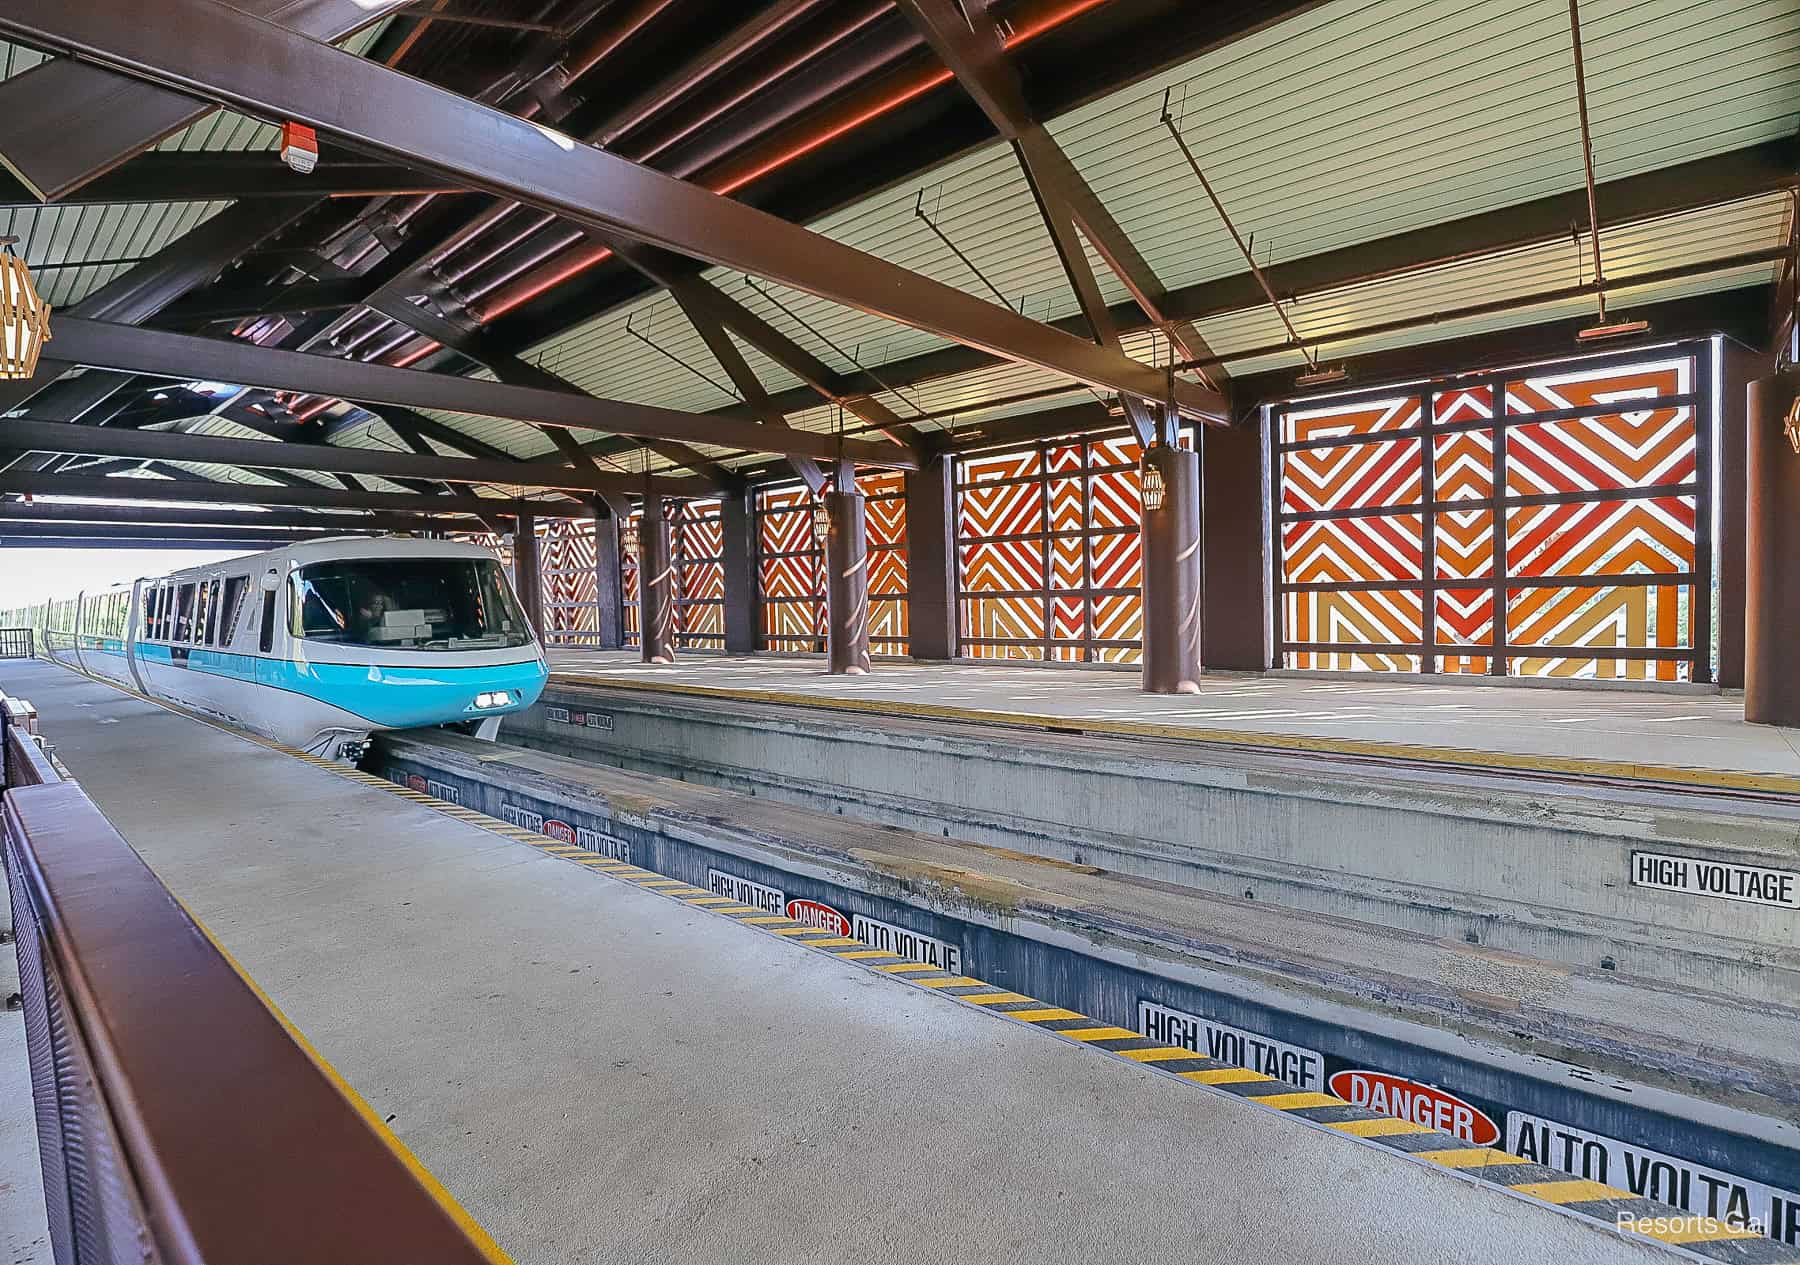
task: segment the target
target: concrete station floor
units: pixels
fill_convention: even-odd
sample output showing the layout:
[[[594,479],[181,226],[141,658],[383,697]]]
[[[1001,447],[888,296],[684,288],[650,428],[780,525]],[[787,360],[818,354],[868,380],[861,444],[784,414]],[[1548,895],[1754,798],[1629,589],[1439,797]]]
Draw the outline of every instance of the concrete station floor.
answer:
[[[1671,1259],[1663,1249],[1464,1178],[1170,1078],[592,872],[46,664],[0,666],[0,688],[33,700],[63,761],[126,837],[312,1042],[518,1261],[971,1261],[1304,1260],[1308,1262],[1566,1260],[1594,1264]]]
[[[1134,671],[985,664],[878,663],[866,677],[825,676],[822,660],[796,657],[688,654],[671,665],[643,665],[636,651],[552,650],[553,680],[602,677],[641,683],[809,696],[822,704],[845,700],[1201,731],[1300,741],[1320,739],[1354,743],[1402,744],[1453,751],[1800,777],[1800,731],[1745,723],[1741,698],[1684,687],[1680,691],[1492,685],[1476,682],[1238,675],[1205,677],[1199,695],[1157,696],[1142,694]]]

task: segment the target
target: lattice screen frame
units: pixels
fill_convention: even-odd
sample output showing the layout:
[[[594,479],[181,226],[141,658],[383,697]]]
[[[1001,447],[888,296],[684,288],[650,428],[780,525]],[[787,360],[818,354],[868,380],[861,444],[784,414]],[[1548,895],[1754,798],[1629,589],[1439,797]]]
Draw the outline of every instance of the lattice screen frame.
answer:
[[[1424,383],[1298,401],[1270,410],[1268,441],[1276,664],[1300,669],[1673,680],[1711,681],[1714,629],[1712,614],[1714,462],[1713,348],[1703,341],[1456,376]],[[1645,514],[1691,520],[1688,566],[1680,570],[1560,573],[1544,567],[1575,549],[1606,545],[1603,534],[1578,537],[1552,554],[1565,533],[1549,533],[1527,559],[1514,559],[1510,536],[1519,525],[1565,512],[1568,518],[1617,506],[1622,518],[1645,506]],[[1644,589],[1639,621],[1658,624],[1656,636],[1674,627],[1686,644],[1599,645],[1576,642],[1518,642],[1510,619],[1524,594],[1543,594],[1540,609],[1559,592],[1586,596],[1577,614],[1598,608],[1608,592]],[[1629,425],[1624,414],[1673,411],[1665,428],[1692,430],[1671,455],[1692,472],[1679,480],[1605,486],[1605,455],[1569,442],[1581,422],[1611,418],[1622,433]],[[1359,471],[1366,483],[1400,484],[1400,496],[1372,504],[1298,511],[1288,493],[1289,453],[1340,449],[1403,452],[1416,444],[1416,472],[1387,461],[1388,469]],[[1404,558],[1416,535],[1409,519],[1416,520],[1417,575],[1307,582],[1290,580],[1289,548],[1308,525],[1355,521],[1388,530],[1388,546],[1365,534],[1363,554]],[[1408,610],[1417,593],[1417,639],[1351,641],[1289,640],[1296,600],[1306,595],[1383,595]],[[1531,397],[1549,394],[1540,384],[1625,376],[1682,363],[1686,364],[1686,389],[1630,400],[1629,405],[1581,404],[1558,408],[1532,407]],[[1389,404],[1406,414],[1400,425],[1320,440],[1290,437],[1289,418],[1329,407],[1344,413]],[[1437,486],[1446,451],[1488,434],[1487,496],[1445,496]],[[1487,514],[1488,571],[1444,575],[1437,533]],[[1459,593],[1489,603],[1487,639],[1444,640],[1445,612]],[[1526,444],[1514,458],[1515,435],[1558,426],[1570,433],[1555,437],[1569,457],[1562,469]],[[1539,492],[1508,491],[1528,478],[1541,487],[1561,480],[1565,486]],[[1478,402],[1488,392],[1488,416],[1461,416]]]
[[[666,501],[665,516],[669,526],[671,559],[676,579],[676,644],[679,649],[724,650],[722,501],[714,499],[702,501]],[[623,647],[639,647],[641,640],[637,560],[621,548],[619,552],[619,587],[622,610]],[[628,522],[641,530],[642,510],[634,510]]]
[[[955,521],[956,654],[968,658],[1071,662],[1137,663],[1142,654],[1142,587],[1141,504],[1137,478],[1141,452],[1127,427],[962,452],[955,461],[952,492]],[[971,500],[980,490],[1012,487],[1035,488],[1036,525],[1029,530],[982,533],[971,529]],[[1010,551],[1015,576],[1025,582],[1009,588],[970,587],[968,555],[984,550],[997,557]],[[1018,626],[1042,628],[1041,636],[1001,636],[974,631],[983,604]],[[1019,474],[991,479],[970,472],[983,465],[1027,457],[1036,457]],[[1081,583],[1058,586],[1054,583],[1059,559],[1068,567],[1072,552],[1079,555]],[[1180,442],[1191,449],[1195,441],[1191,428],[1183,428]],[[1095,636],[1097,625],[1131,635]],[[1058,636],[1059,629],[1079,625],[1080,635]],[[1098,510],[1095,495],[1096,486],[1106,493]],[[1077,486],[1080,492],[1072,498],[1060,489]],[[1071,511],[1079,520],[1079,527],[1068,525]],[[1126,576],[1135,582],[1105,583]],[[1015,508],[1031,513],[1030,503]]]
[[[753,566],[757,614],[756,649],[761,652],[820,654],[825,652],[826,610],[822,549],[813,536],[814,497],[799,480],[759,485],[753,490],[754,555]],[[866,501],[871,653],[876,656],[903,657],[910,654],[909,563],[904,475],[893,470],[860,470],[856,482]],[[772,581],[779,582],[779,592],[771,595]]]

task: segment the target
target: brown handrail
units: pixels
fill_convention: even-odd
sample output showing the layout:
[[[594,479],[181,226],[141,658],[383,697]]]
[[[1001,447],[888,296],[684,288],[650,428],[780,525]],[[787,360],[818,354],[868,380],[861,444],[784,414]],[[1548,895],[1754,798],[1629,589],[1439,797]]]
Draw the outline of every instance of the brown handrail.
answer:
[[[33,1050],[33,1073],[53,1242],[59,1265],[76,1261],[74,1242],[82,1242],[81,1265],[107,1260],[193,1265],[430,1261],[437,1265],[493,1265],[508,1259],[322,1061],[310,1052],[72,781],[10,788],[4,795],[3,836],[10,876],[28,1025],[39,1045],[54,1043],[54,1058]],[[8,763],[34,745],[21,734],[8,734]]]

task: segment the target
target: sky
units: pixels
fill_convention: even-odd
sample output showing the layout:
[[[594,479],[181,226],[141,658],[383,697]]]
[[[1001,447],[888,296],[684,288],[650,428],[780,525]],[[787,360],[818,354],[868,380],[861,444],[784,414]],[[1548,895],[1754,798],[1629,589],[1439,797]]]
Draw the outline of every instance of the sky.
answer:
[[[221,551],[177,549],[53,549],[9,548],[0,550],[0,611],[52,598],[70,597],[81,591],[97,591],[144,576],[154,576],[223,559],[242,556],[255,550]]]

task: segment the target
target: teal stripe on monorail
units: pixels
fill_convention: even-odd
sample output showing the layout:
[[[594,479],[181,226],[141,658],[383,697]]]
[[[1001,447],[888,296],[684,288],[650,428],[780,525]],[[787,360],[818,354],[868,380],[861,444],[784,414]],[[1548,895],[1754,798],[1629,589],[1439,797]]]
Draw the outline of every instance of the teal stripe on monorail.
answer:
[[[170,645],[140,642],[136,651],[143,662],[248,682],[313,698],[362,718],[381,728],[410,728],[511,713],[529,706],[540,697],[548,672],[536,656],[518,662],[478,666],[406,667],[299,662],[198,647],[190,648],[185,665],[175,663]],[[475,695],[502,690],[514,691],[519,701],[507,707],[475,710]]]

